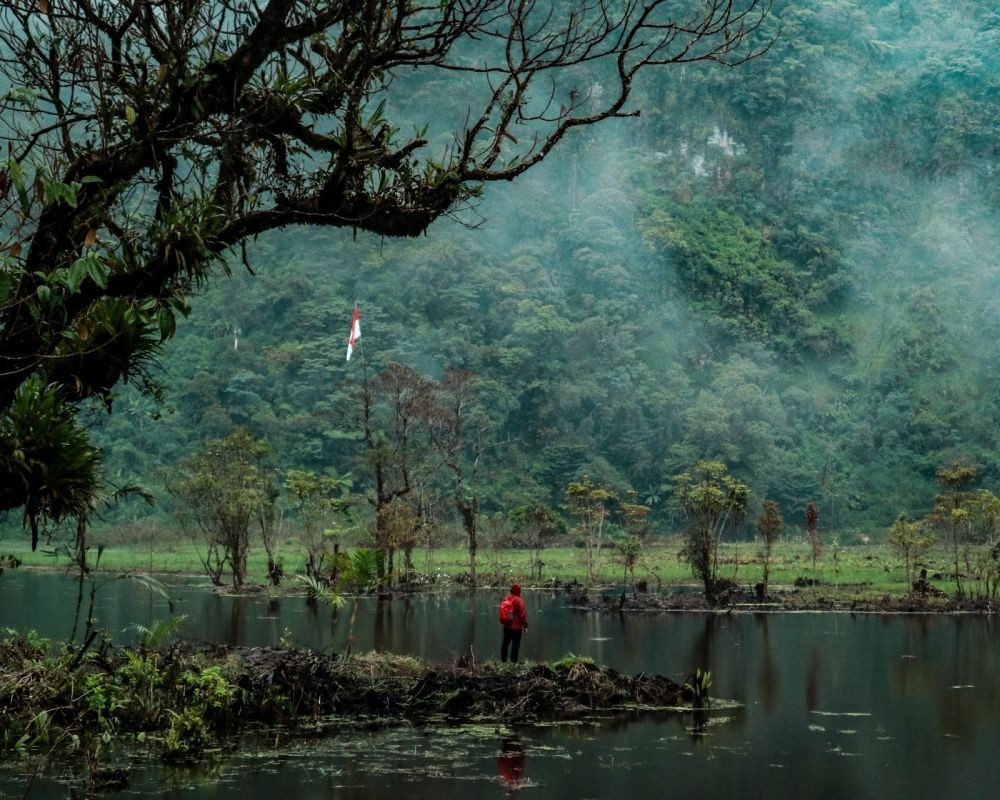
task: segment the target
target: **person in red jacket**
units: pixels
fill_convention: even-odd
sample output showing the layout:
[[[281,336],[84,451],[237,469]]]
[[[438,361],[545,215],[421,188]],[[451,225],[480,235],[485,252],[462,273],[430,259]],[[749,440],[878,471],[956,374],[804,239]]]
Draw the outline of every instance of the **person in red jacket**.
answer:
[[[503,626],[503,636],[501,650],[501,662],[507,662],[509,649],[511,662],[517,663],[520,644],[523,631],[527,630],[528,626],[525,602],[521,597],[521,587],[517,584],[513,584],[510,589],[510,594],[500,603],[500,620]]]

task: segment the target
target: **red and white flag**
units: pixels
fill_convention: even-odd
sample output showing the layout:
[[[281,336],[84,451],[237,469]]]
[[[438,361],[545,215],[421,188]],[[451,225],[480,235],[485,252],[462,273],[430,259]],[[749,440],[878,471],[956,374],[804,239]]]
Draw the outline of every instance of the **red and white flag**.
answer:
[[[359,318],[359,311],[356,303],[353,313],[352,325],[347,348],[346,360],[349,361],[352,355],[356,340],[361,337],[361,332]]]

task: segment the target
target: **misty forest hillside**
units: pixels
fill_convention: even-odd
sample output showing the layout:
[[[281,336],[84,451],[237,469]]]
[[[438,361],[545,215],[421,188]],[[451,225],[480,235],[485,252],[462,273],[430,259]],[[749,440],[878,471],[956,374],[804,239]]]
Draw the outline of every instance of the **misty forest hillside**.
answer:
[[[193,313],[161,358],[166,410],[125,386],[110,416],[96,410],[92,419],[111,481],[143,484],[163,499],[160,469],[241,424],[272,445],[277,466],[353,475],[357,491],[368,482],[360,424],[362,371],[400,362],[436,380],[448,366],[472,371],[481,382],[480,405],[492,422],[479,479],[484,511],[508,509],[534,500],[558,506],[568,482],[585,475],[664,509],[670,477],[704,458],[719,458],[761,498],[770,496],[795,525],[810,497],[822,508],[825,529],[884,529],[900,512],[925,513],[934,500],[936,468],[958,459],[977,465],[981,486],[999,486],[1000,290],[997,171],[1000,167],[1000,15],[988,0],[808,0],[776,3],[767,31],[778,38],[767,54],[737,69],[701,64],[649,73],[632,102],[643,114],[572,135],[544,166],[507,186],[490,186],[480,201],[420,239],[395,241],[301,227],[263,236],[248,249],[254,277],[237,262],[193,303]],[[409,80],[408,107],[387,110],[401,124],[429,107],[460,118],[462,99],[442,96],[431,77]],[[344,362],[354,301],[360,305],[363,356]],[[581,90],[600,92],[600,75],[580,74]]]

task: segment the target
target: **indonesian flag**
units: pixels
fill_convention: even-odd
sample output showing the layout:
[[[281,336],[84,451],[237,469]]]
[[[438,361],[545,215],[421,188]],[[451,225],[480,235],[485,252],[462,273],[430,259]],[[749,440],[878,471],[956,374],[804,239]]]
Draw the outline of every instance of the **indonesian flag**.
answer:
[[[353,312],[352,325],[347,348],[346,360],[349,361],[352,355],[356,340],[361,337],[361,332],[359,318],[359,311],[356,303]]]

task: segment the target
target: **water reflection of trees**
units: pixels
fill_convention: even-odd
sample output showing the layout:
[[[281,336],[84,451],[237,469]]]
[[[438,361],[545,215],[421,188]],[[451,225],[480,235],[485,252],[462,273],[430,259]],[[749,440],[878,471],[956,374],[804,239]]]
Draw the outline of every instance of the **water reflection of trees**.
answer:
[[[818,646],[813,646],[810,651],[808,664],[806,669],[805,686],[805,707],[808,712],[816,711],[819,707],[819,692],[821,681],[822,659]]]
[[[465,616],[464,635],[462,642],[463,647],[463,651],[455,656],[463,656],[470,653],[474,654],[473,648],[476,640],[476,625],[477,619],[476,600],[477,592],[474,590],[469,593]],[[497,647],[499,647],[500,637],[498,633],[497,638]],[[495,627],[499,628],[499,623]]]
[[[583,720],[568,720],[546,726],[547,730],[557,733],[559,737],[568,740],[591,741],[598,732],[620,732],[632,727],[656,726],[697,741],[706,730],[711,718],[722,713],[709,708],[701,710],[667,711],[644,710],[626,711],[604,714]],[[741,715],[728,708],[725,714],[730,722],[735,722]],[[659,738],[670,738],[669,732]]]
[[[724,676],[726,697],[743,701],[747,697],[746,684],[751,665],[742,660],[747,651],[742,635],[744,624],[748,624],[748,617],[737,618],[710,613],[703,615],[702,625],[693,638],[687,664],[688,673],[692,673],[697,669],[711,672],[713,677],[712,695],[717,695],[722,684],[720,676]]]
[[[906,698],[908,706],[924,698],[929,699],[940,734],[970,739],[980,730],[995,730],[1000,708],[1000,689],[996,677],[1000,672],[1000,649],[996,644],[998,622],[992,618],[951,618],[951,625],[933,624],[925,615],[904,619],[904,638],[906,653],[892,666],[890,683],[898,697]],[[919,720],[918,707],[910,716]]]
[[[375,605],[372,623],[372,647],[375,651],[423,655],[425,651],[425,629],[415,624],[418,618],[411,597],[407,596],[395,601],[380,597]],[[433,610],[426,604],[422,604],[423,616],[433,616]]]
[[[692,643],[692,655],[689,661],[693,668],[700,667],[704,670],[715,671],[716,665],[713,657],[715,648],[716,631],[718,615],[710,613],[704,615],[704,624],[699,634],[694,639]]]
[[[280,641],[282,633],[278,625],[281,614],[281,603],[279,598],[275,597],[269,597],[268,602],[267,613],[265,617],[265,641],[272,644],[276,644]]]
[[[473,655],[478,660],[497,657],[490,640],[487,652],[472,652],[471,647],[478,644],[476,636],[483,633],[477,619],[479,615],[477,608],[482,605],[483,595],[481,591],[477,600],[476,593],[406,596],[393,599],[380,599],[367,604],[360,625],[371,632],[371,646],[374,650],[412,655],[434,661]],[[496,646],[498,652],[500,639],[497,633]],[[486,626],[492,631],[499,624]],[[495,613],[489,621],[495,620]]]
[[[763,706],[769,713],[774,711],[779,692],[779,672],[772,651],[770,636],[770,614],[757,614],[755,617],[760,631],[761,647],[761,655],[758,680],[759,692]]]
[[[379,652],[387,651],[392,652],[396,649],[393,634],[393,603],[387,601],[380,597],[376,604],[373,619],[373,650]]]
[[[229,621],[227,633],[229,641],[235,645],[243,645],[247,644],[246,628],[246,618],[247,600],[246,596],[240,595],[232,598],[229,616]]]

